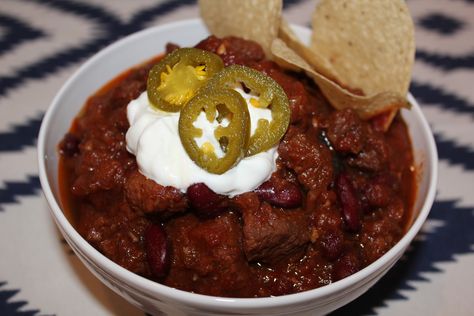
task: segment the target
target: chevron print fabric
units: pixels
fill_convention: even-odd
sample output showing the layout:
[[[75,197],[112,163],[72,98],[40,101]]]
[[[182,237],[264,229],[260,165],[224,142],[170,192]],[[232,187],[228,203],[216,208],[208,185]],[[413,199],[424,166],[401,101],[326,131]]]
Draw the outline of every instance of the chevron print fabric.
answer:
[[[48,207],[41,192],[36,161],[36,143],[41,120],[56,92],[83,62],[107,45],[127,35],[145,28],[178,20],[199,17],[196,1],[182,0],[0,0],[0,315],[10,316],[23,315],[145,315],[103,285],[87,271],[62,239],[49,215]],[[474,315],[474,139],[474,0],[407,0],[416,25],[417,54],[410,91],[419,102],[433,131],[439,151],[440,176],[436,201],[425,225],[401,261],[378,283],[360,298],[336,311],[332,315]],[[311,0],[284,1],[284,14],[291,23],[309,26],[315,1]]]

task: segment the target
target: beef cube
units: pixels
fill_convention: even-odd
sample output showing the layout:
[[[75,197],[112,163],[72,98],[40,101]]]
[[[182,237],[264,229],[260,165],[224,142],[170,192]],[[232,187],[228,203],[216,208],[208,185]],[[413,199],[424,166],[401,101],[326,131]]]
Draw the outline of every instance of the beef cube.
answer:
[[[142,275],[147,275],[149,274],[146,262],[146,256],[141,237],[149,223],[144,217],[139,216],[124,203],[118,201],[109,209],[105,209],[98,211],[88,204],[83,204],[79,210],[79,214],[77,230],[91,244],[107,257],[123,267],[135,273]]]
[[[332,159],[332,155],[328,148],[319,141],[314,134],[314,138],[295,128],[290,127],[279,147],[278,152],[286,167],[294,171],[297,175],[298,182],[307,190],[319,193],[326,191],[328,186],[332,179],[333,174]]]
[[[339,152],[358,154],[362,149],[365,142],[365,131],[362,119],[360,119],[355,111],[349,109],[345,109],[340,111],[336,111],[332,113],[327,123],[327,136],[335,150]]]
[[[170,186],[163,186],[158,184],[152,180],[148,179],[137,170],[130,175],[128,177],[124,186],[126,198],[132,207],[146,213],[160,212],[161,213],[174,213],[186,210],[188,203],[185,195],[175,188]]]
[[[242,249],[242,236],[238,215],[228,212],[212,219],[201,220],[191,214],[179,217],[167,224],[167,232],[172,244],[172,264],[169,276],[165,281],[167,285],[190,291],[211,295],[223,295],[236,297],[249,295],[250,269]]]
[[[333,113],[325,124],[327,129],[327,136],[335,150],[340,153],[348,155],[347,162],[352,166],[361,169],[372,171],[380,171],[385,167],[388,159],[388,149],[385,143],[382,133],[374,130],[369,123],[360,119],[355,111],[346,108],[345,110],[337,111]]]
[[[302,249],[305,244],[309,242],[310,238],[309,220],[306,214],[300,209],[288,211],[278,208],[274,208],[265,202],[260,204],[257,195],[253,193],[247,193],[236,198],[236,203],[241,205],[246,204],[242,209],[243,225],[243,246],[246,256],[249,261],[256,261],[264,263],[274,263],[287,256],[293,254]]]

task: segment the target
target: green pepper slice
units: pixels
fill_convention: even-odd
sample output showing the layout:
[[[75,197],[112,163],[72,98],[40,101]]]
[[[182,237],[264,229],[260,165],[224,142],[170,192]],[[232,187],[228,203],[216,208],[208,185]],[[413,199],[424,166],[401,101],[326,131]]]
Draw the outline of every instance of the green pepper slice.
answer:
[[[208,82],[206,89],[214,89],[218,87],[233,88],[239,87],[242,85],[247,88],[259,98],[250,98],[251,106],[270,109],[272,118],[270,122],[264,118],[258,121],[256,130],[250,138],[246,156],[250,156],[267,150],[278,144],[288,128],[290,120],[290,111],[288,99],[284,91],[279,84],[270,77],[254,69],[239,65],[233,65],[223,69],[212,78]]]
[[[199,166],[209,172],[215,174],[222,174],[237,164],[244,156],[246,152],[249,139],[250,129],[250,117],[247,106],[245,101],[239,93],[230,89],[220,89],[206,90],[198,94],[185,105],[181,111],[178,126],[179,134],[183,147],[191,159]],[[209,141],[202,143],[200,146],[196,140],[203,136],[203,128],[199,127],[203,124],[210,124],[216,141],[214,144],[218,144],[219,148],[215,148]],[[205,115],[204,120],[202,116]]]
[[[223,63],[220,57],[213,53],[195,48],[180,48],[167,55],[150,70],[147,82],[147,91],[148,97],[152,105],[161,110],[171,112],[178,112],[197,92],[207,81],[207,80],[224,67]]]

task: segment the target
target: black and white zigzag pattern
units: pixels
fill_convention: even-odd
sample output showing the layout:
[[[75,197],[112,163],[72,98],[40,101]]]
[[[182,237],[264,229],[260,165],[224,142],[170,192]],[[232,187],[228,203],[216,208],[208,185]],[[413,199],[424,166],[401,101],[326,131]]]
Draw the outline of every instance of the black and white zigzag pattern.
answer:
[[[0,315],[104,315],[108,314],[143,315],[100,284],[86,271],[62,242],[51,221],[41,192],[36,164],[36,139],[41,121],[49,103],[60,86],[82,62],[106,45],[124,36],[150,26],[198,16],[197,4],[192,0],[131,1],[71,0],[0,0]],[[439,151],[440,175],[437,199],[423,230],[404,257],[376,286],[359,299],[337,311],[333,315],[399,314],[412,315],[425,314],[442,315],[453,312],[459,315],[472,315],[474,308],[474,268],[474,191],[474,88],[474,0],[408,0],[417,28],[417,57],[411,91],[420,104],[433,130]],[[310,0],[285,1],[284,15],[293,23],[308,25],[315,2]]]

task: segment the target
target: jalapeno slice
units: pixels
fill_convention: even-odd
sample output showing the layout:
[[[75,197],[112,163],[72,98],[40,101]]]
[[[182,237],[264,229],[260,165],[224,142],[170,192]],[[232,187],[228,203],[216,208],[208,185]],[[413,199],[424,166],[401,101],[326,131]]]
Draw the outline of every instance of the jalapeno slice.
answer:
[[[269,149],[277,144],[286,132],[290,121],[290,111],[288,99],[284,91],[278,83],[268,76],[254,69],[239,65],[233,65],[223,69],[212,78],[208,83],[206,89],[214,89],[218,87],[233,88],[239,87],[242,85],[257,97],[250,99],[250,106],[271,109],[271,121],[264,119],[259,119],[256,130],[250,138],[246,156],[250,156]]]
[[[245,101],[239,93],[230,89],[220,89],[206,90],[198,94],[185,105],[181,111],[178,126],[180,138],[183,146],[189,156],[196,164],[210,173],[221,174],[235,166],[245,155],[249,139],[250,127],[250,116]],[[207,139],[202,140],[204,133],[204,129],[203,125],[207,125],[207,131],[213,130],[214,142]]]
[[[207,81],[207,80],[224,67],[223,63],[220,57],[213,53],[195,48],[180,48],[169,54],[165,57],[150,70],[147,82],[147,91],[148,97],[152,105],[161,110],[172,112],[178,112],[197,92]]]

